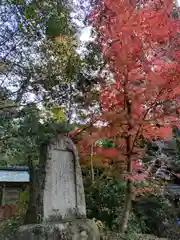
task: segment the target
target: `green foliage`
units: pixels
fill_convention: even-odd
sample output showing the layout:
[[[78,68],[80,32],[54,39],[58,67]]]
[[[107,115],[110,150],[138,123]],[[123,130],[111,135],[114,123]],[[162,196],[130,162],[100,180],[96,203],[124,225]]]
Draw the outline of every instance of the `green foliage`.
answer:
[[[19,208],[24,210],[24,213],[27,208],[29,197],[29,188],[27,188],[27,189],[20,193],[20,196],[18,204]]]
[[[105,148],[115,148],[115,144],[114,144],[113,140],[106,139],[104,140],[97,141],[95,145],[98,146]]]
[[[36,16],[36,5],[34,3],[30,3],[30,4],[26,6],[25,11],[25,16],[27,20],[34,19]]]
[[[175,128],[173,129],[174,135],[174,136],[172,140],[174,143],[175,148],[176,152],[176,157],[174,158],[174,162],[172,163],[174,166],[174,170],[175,172],[179,172],[180,170],[180,133],[179,129]]]
[[[3,130],[2,133],[2,137],[3,141],[1,140],[0,152],[3,160],[0,164],[8,165],[27,165],[28,160],[27,158],[31,158],[36,165],[39,160],[39,148],[42,143],[48,140],[53,137],[58,133],[62,133],[66,134],[74,128],[73,126],[68,124],[65,120],[65,116],[61,115],[61,111],[53,112],[55,116],[50,117],[46,115],[47,112],[38,109],[35,104],[30,104],[19,110],[21,118],[16,118],[14,122],[11,118],[7,118],[6,122],[2,121],[1,126]],[[7,128],[7,123],[11,124],[8,129]],[[6,134],[7,129],[8,131]]]
[[[97,186],[96,184],[86,189],[86,199],[88,215],[89,218],[95,218],[103,222],[107,227],[111,229],[114,228],[116,221],[119,216],[119,208],[123,203],[123,199],[125,187],[125,183],[119,180],[113,178],[111,179],[107,178],[109,179],[103,181],[100,185]]]
[[[72,32],[70,28],[69,30],[69,25],[67,15],[62,8],[62,12],[58,13],[53,11],[53,13],[50,17],[47,22],[47,26],[46,31],[47,36],[48,36],[53,39],[58,36],[63,35],[69,35],[71,33],[72,35]]]
[[[0,6],[0,20],[2,23],[0,26],[1,35],[0,39],[0,43],[2,47],[1,51],[0,64],[1,72],[0,70],[1,86],[7,86],[12,89],[11,98],[16,99],[16,103],[22,102],[26,102],[28,95],[33,93],[37,98],[42,100],[43,104],[50,101],[58,103],[59,106],[68,109],[69,101],[72,101],[69,97],[71,93],[66,83],[74,82],[81,63],[80,58],[76,51],[77,43],[76,35],[77,31],[73,24],[70,16],[72,10],[69,6],[67,1],[48,0],[36,1],[4,0]],[[55,38],[60,36],[67,37],[63,42],[59,43],[55,42]],[[11,48],[6,46],[14,46]]]
[[[162,232],[163,227],[165,222],[169,222],[171,221],[170,210],[170,205],[169,201],[162,196],[150,195],[139,198],[139,201],[133,203],[133,211],[135,215],[136,219],[136,220],[139,224],[142,233],[158,235],[160,235]]]
[[[124,198],[126,182],[113,178],[107,176],[98,181],[98,178],[96,174],[96,168],[95,173],[96,179],[94,184],[89,186],[88,181],[88,172],[86,172],[85,182],[86,200],[88,213],[88,217],[97,219],[104,223],[106,227],[112,231],[118,231],[119,226],[121,217],[121,212],[123,208],[124,202]],[[160,236],[164,230],[164,220],[171,224],[172,217],[170,214],[170,209],[171,207],[169,201],[162,196],[150,195],[140,197],[134,201],[131,214],[128,226],[128,233],[136,234],[139,233],[158,235]]]
[[[129,233],[125,234],[121,234],[112,232],[109,232],[104,234],[104,236],[106,237],[105,239],[109,240],[113,239],[114,240],[159,240],[163,239],[161,240],[167,240],[163,238],[157,238],[156,236],[143,234]]]
[[[4,221],[1,222],[0,227],[0,232],[1,240],[14,240],[14,238],[16,234],[17,229],[22,225],[22,219],[20,218],[18,218],[16,219]]]

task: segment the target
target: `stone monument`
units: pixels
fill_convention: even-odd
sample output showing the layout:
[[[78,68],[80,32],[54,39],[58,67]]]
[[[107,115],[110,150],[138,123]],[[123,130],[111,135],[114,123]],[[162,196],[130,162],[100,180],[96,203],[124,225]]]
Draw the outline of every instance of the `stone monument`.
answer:
[[[43,216],[44,220],[47,221],[51,219],[55,219],[59,220],[76,218],[82,217],[86,217],[86,212],[84,191],[82,179],[81,170],[79,162],[78,155],[76,148],[70,139],[66,137],[59,136],[50,143],[48,147],[48,160],[46,166],[46,175],[44,193],[43,199],[44,203]]]
[[[45,151],[43,163],[44,163],[44,170],[44,174],[40,173],[39,177],[41,193],[39,196],[39,202],[41,207],[39,209],[39,215],[41,215],[41,222],[38,224],[21,226],[17,233],[18,240],[86,240],[99,240],[99,233],[98,228],[93,221],[86,219],[86,211],[84,191],[81,170],[77,150],[71,139],[63,135],[59,134],[47,144],[43,151]]]

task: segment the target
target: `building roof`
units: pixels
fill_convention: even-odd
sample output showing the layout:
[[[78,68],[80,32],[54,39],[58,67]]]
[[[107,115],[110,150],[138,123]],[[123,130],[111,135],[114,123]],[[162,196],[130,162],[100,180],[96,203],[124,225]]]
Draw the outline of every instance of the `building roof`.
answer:
[[[0,182],[7,182],[11,183],[10,182],[14,183],[29,182],[30,178],[28,170],[28,168],[24,167],[13,167],[9,168],[0,168]]]

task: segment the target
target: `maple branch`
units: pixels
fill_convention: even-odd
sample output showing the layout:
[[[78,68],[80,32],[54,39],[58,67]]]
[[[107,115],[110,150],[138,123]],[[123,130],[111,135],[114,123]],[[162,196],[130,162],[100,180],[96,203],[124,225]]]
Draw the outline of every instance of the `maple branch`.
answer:
[[[164,89],[165,88],[162,88],[159,93],[156,97],[154,105],[153,103],[152,106],[149,107],[145,113],[143,117],[139,127],[137,131],[132,145],[131,152],[131,154],[134,148],[135,144],[135,143],[140,132],[142,125],[142,124],[150,110],[155,107],[157,106],[157,102],[156,102],[160,95],[163,93]]]
[[[11,108],[17,107],[19,105],[7,105],[3,106],[0,106],[0,110]]]
[[[98,121],[98,119],[96,119],[93,121],[87,126],[83,128],[77,133],[75,135],[71,137],[72,139],[76,137],[81,134],[81,133],[85,131],[92,126],[94,126],[92,125]],[[70,136],[70,132],[68,135]]]
[[[0,111],[6,109],[12,108],[23,107],[28,106],[25,104],[17,104],[5,105],[1,105],[0,103]]]

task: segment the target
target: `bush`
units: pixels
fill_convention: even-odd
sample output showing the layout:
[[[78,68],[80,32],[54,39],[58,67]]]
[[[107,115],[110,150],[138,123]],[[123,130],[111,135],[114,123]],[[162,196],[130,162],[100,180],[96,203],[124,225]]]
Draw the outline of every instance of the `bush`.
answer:
[[[139,201],[134,203],[133,206],[133,211],[135,215],[136,222],[138,222],[141,229],[141,232],[145,234],[152,234],[161,237],[163,232],[164,232],[165,221],[170,223],[172,219],[171,218],[170,211],[171,207],[170,206],[169,201],[162,196],[150,195],[146,196],[139,199]]]
[[[89,218],[94,218],[103,222],[106,226],[107,227],[111,229],[115,229],[117,227],[119,216],[121,215],[120,211],[124,201],[124,196],[125,182],[113,178],[111,179],[107,179],[103,181],[99,186],[95,185],[92,187],[84,189],[86,190],[86,193],[87,214]]]
[[[103,234],[102,240],[169,240],[165,238],[157,238],[156,236],[143,234],[137,234],[133,233],[125,234],[120,234],[111,232],[107,232]]]
[[[20,227],[22,224],[22,219],[20,218],[18,218],[13,220],[2,221],[0,224],[0,234],[1,238],[0,239],[3,240],[13,240],[16,238],[14,237],[19,226]]]
[[[121,218],[121,212],[123,208],[124,204],[124,196],[125,192],[126,182],[119,179],[111,178],[105,178],[107,179],[102,179],[100,184],[95,184],[89,187],[85,186],[87,209],[89,218],[94,218],[103,222],[105,226],[109,229],[113,231],[117,231],[118,230]],[[162,196],[158,196],[152,194],[140,197],[138,200],[133,202],[132,210],[128,226],[128,231],[131,232],[147,234],[152,234],[160,237],[162,234],[164,225],[163,221],[166,220],[170,223],[171,217],[169,211],[171,207],[168,201]]]

